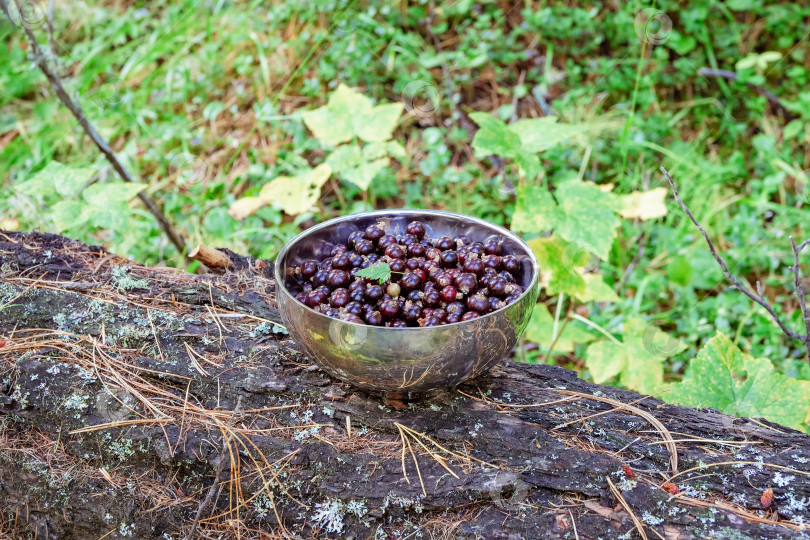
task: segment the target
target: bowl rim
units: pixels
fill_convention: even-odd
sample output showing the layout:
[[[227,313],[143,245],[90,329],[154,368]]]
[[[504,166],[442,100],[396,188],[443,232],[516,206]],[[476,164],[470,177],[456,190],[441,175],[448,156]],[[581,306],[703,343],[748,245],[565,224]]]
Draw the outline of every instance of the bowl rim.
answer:
[[[274,265],[274,275],[276,283],[277,299],[280,292],[287,295],[293,302],[314,314],[323,318],[330,323],[334,322],[366,328],[372,328],[376,331],[426,331],[478,322],[501,313],[520,302],[534,290],[539,280],[539,266],[536,256],[531,248],[521,237],[505,228],[480,218],[441,210],[431,210],[400,208],[360,212],[331,219],[306,229],[287,242],[276,257]],[[531,263],[533,274],[530,284],[514,302],[497,310],[470,320],[430,327],[397,327],[375,326],[364,323],[358,323],[330,317],[313,309],[299,301],[295,297],[285,286],[281,274],[281,262],[292,247],[314,232],[342,222],[350,222],[362,217],[405,215],[410,214],[429,214],[463,220],[494,230],[500,234],[510,237],[525,249]]]

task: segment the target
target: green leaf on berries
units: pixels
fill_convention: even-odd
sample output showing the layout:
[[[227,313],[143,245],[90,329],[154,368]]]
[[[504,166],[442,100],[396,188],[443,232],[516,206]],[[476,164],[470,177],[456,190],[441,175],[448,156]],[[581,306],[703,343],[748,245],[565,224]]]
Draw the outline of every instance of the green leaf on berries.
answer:
[[[361,270],[356,273],[357,276],[372,280],[378,280],[380,284],[381,284],[390,279],[392,270],[386,262],[379,262]]]
[[[741,351],[727,336],[720,332],[706,343],[691,362],[687,374],[681,382],[673,384],[666,399],[689,406],[714,408],[724,413],[737,416],[760,417],[797,429],[805,429],[810,407],[807,397],[810,392],[810,382],[797,380],[778,373],[768,359],[754,357]]]

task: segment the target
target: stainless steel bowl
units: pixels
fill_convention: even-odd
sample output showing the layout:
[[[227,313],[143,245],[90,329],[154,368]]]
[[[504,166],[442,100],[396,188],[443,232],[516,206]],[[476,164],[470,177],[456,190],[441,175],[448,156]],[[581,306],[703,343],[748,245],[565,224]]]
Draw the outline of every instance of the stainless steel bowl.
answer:
[[[395,209],[360,213],[331,220],[306,230],[287,244],[277,258],[275,268],[279,311],[292,337],[299,341],[323,370],[336,377],[361,388],[398,395],[416,395],[434,389],[451,387],[485,371],[511,351],[528,323],[538,294],[538,268],[536,258],[524,241],[509,231],[484,220],[442,211]],[[387,233],[404,234],[407,223],[414,220],[423,222],[430,237],[466,235],[475,242],[494,237],[501,238],[504,254],[516,255],[521,262],[519,283],[525,290],[518,300],[499,310],[469,321],[433,327],[392,328],[371,326],[338,320],[317,312],[296,300],[290,290],[295,284],[293,268],[306,260],[324,260],[336,243],[345,243],[351,233],[376,223],[382,223]]]

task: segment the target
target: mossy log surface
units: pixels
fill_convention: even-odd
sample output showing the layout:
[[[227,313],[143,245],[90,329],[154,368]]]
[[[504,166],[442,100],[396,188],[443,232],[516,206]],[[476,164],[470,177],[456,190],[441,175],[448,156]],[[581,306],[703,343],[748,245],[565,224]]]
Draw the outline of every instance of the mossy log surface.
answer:
[[[50,234],[0,232],[0,528],[7,537],[48,539],[187,538],[504,538],[593,539],[642,538],[687,539],[765,539],[810,538],[800,523],[810,520],[810,436],[758,419],[733,418],[714,411],[679,407],[615,388],[587,383],[565,369],[505,360],[486,375],[418,402],[392,402],[357,390],[322,373],[289,337],[277,332],[271,264],[227,252],[234,264],[226,273],[198,275],[141,266],[92,246]],[[658,430],[636,412],[604,402],[604,398],[632,405],[658,419],[676,441],[678,476],[674,478],[672,455]]]

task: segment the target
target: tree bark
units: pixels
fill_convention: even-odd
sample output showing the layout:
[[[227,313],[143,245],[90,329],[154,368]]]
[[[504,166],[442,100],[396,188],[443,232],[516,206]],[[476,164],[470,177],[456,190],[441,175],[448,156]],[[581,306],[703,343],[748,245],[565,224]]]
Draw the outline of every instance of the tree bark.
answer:
[[[416,402],[388,402],[324,375],[277,326],[271,264],[224,251],[233,264],[221,274],[193,275],[166,268],[145,268],[93,246],[48,234],[0,232],[0,528],[12,538],[66,539],[127,538],[500,538],[602,539],[807,538],[801,524],[810,518],[810,436],[760,419],[733,418],[711,410],[679,407],[612,387],[594,385],[559,367],[523,364],[507,359],[486,375]],[[678,467],[660,432],[639,411],[655,417],[675,440]]]

